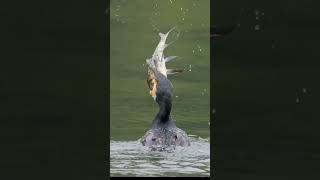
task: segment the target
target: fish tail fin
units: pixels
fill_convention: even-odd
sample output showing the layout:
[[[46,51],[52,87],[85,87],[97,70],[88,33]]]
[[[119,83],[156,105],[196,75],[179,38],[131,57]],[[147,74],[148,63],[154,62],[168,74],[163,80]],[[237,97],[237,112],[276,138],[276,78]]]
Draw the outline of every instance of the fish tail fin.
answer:
[[[183,72],[183,70],[177,69],[167,69],[167,74],[170,75],[179,73]]]
[[[178,57],[176,56],[171,56],[167,57],[164,59],[165,63],[166,63]]]
[[[169,30],[166,34],[162,34],[164,33],[159,32],[159,36],[160,36],[162,40],[163,38],[166,39],[169,34],[172,30],[176,29],[177,26],[175,26]]]
[[[168,34],[173,30],[177,28],[177,26],[175,26],[169,30],[167,34]]]
[[[164,50],[166,48],[175,42],[176,41],[173,41],[167,44],[164,44]]]
[[[164,49],[165,49],[171,44],[164,44],[163,50]]]

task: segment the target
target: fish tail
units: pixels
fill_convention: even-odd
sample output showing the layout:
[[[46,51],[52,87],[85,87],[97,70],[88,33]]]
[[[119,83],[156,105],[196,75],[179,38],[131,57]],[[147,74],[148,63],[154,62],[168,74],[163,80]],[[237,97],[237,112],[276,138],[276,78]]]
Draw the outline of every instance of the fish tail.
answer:
[[[162,38],[160,39],[165,38],[166,38],[172,30],[176,29],[177,26],[175,26],[169,30],[166,34],[164,34],[160,32],[159,31],[159,36]]]
[[[167,74],[170,75],[179,73],[183,72],[183,70],[179,69],[167,69]]]
[[[176,58],[178,56],[171,56],[167,57],[163,60],[165,60],[165,64],[166,63]]]

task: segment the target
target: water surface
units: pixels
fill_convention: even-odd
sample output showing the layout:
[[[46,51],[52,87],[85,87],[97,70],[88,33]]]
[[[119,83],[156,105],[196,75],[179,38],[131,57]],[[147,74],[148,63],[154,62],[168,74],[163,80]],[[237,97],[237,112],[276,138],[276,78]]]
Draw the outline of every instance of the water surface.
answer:
[[[209,139],[204,139],[197,137],[199,138],[191,138],[191,147],[177,147],[173,153],[151,151],[147,148],[142,146],[139,141],[111,141],[110,164],[110,172],[112,176],[143,176],[141,177],[150,176],[210,176],[210,148]]]

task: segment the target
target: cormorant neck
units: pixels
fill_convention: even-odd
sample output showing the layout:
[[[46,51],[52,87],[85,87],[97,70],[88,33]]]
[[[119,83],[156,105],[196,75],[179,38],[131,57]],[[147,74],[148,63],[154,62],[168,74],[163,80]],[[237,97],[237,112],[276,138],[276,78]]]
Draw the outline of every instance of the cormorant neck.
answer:
[[[158,96],[156,100],[159,106],[159,112],[157,114],[153,123],[154,126],[172,125],[173,123],[173,122],[170,115],[172,106],[171,97],[165,96]]]

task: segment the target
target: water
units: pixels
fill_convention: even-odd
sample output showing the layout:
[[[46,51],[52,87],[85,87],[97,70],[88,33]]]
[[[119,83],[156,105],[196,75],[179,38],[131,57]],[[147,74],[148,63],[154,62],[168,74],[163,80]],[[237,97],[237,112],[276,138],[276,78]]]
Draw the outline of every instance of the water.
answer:
[[[167,68],[184,69],[184,73],[168,76],[174,87],[174,93],[172,115],[177,126],[190,134],[207,139],[210,135],[210,74],[210,0],[204,0],[200,1],[196,0],[138,0],[134,1],[118,0],[112,0],[110,11],[110,54],[110,102],[111,152],[110,175],[112,176],[209,176],[209,141],[205,140],[193,139],[189,148],[170,154],[147,153],[138,141],[150,127],[153,119],[158,110],[158,106],[149,94],[146,81],[147,73],[146,59],[151,57],[160,39],[158,32],[166,33],[171,27],[178,26],[167,38],[168,43],[173,42],[164,52],[165,56],[179,56],[168,63]]]
[[[150,151],[145,147],[143,147],[139,141],[111,141],[110,154],[111,159],[110,162],[110,170],[111,176],[138,176],[142,177],[149,176],[210,176],[210,146],[209,139],[195,138],[191,138],[191,147],[179,147],[172,153]]]

